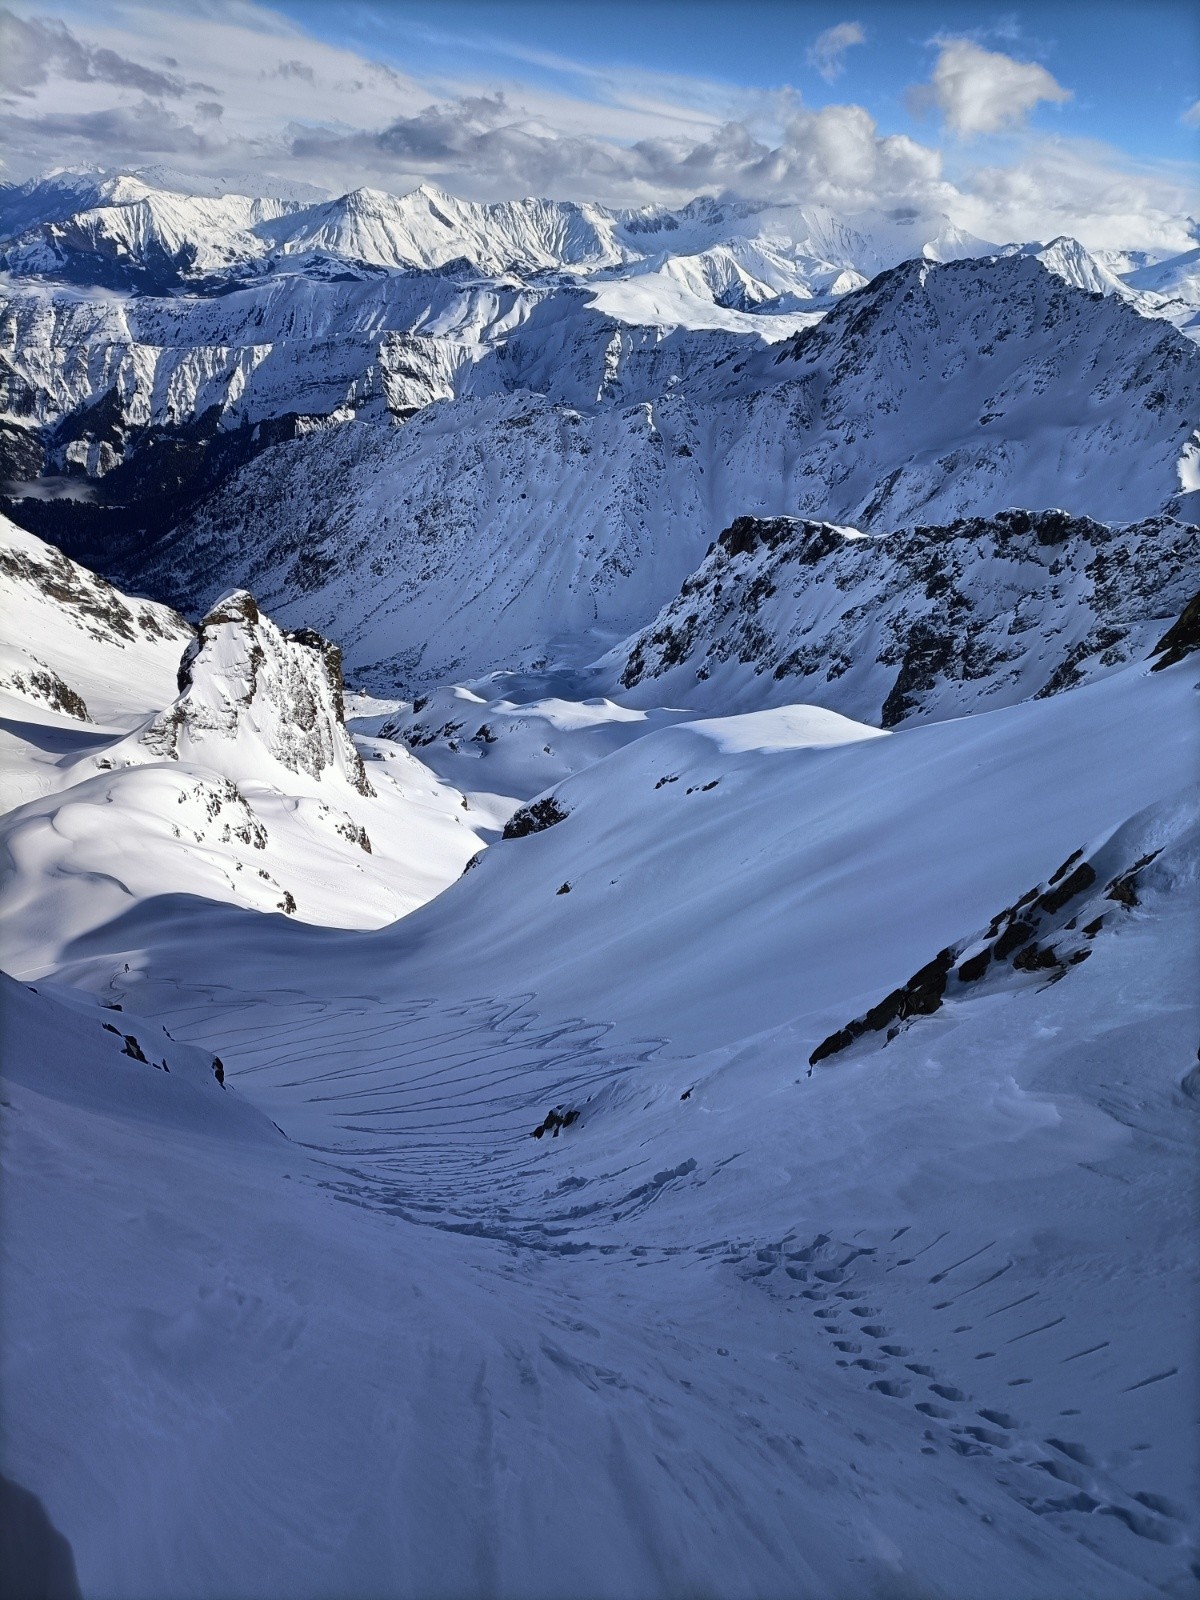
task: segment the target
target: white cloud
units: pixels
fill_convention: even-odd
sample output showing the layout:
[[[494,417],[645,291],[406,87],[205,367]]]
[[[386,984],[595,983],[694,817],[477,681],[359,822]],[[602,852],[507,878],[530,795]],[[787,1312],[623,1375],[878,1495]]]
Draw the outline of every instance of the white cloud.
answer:
[[[967,39],[941,39],[938,57],[929,84],[918,90],[914,98],[918,107],[936,106],[950,132],[963,139],[1023,127],[1031,113],[1039,103],[1064,103],[1072,97],[1043,66],[986,49]]]
[[[1157,170],[1126,160],[1108,146],[1081,140],[1047,139],[1026,143],[1020,161],[1006,167],[979,167],[959,175],[956,185],[966,226],[996,240],[1046,240],[1064,233],[1095,249],[1159,249],[1170,253],[1195,248],[1187,218],[1197,212],[1197,186],[1170,169]]]
[[[848,21],[832,26],[820,33],[807,52],[807,63],[816,69],[826,81],[832,81],[844,72],[844,59],[846,51],[851,47],[863,44],[866,38],[865,30],[858,22]]]
[[[1197,99],[1188,110],[1183,113],[1181,120],[1186,126],[1200,128],[1200,99]]]
[[[1096,247],[1187,249],[1192,242],[1184,218],[1200,213],[1200,198],[1177,170],[1137,167],[1108,148],[1021,134],[1008,165],[967,167],[968,146],[951,143],[947,159],[935,142],[883,133],[862,105],[806,106],[794,90],[763,91],[646,72],[625,77],[580,67],[575,91],[512,81],[421,79],[316,39],[252,0],[209,0],[187,11],[114,0],[60,0],[66,21],[37,16],[14,0],[28,30],[21,38],[53,45],[42,57],[26,48],[17,81],[0,94],[0,143],[14,178],[78,162],[125,170],[163,161],[198,185],[281,191],[314,184],[338,193],[365,183],[401,192],[429,179],[465,197],[488,200],[531,194],[595,200],[614,206],[681,202],[707,191],[776,205],[826,206],[841,216],[927,238],[948,222],[998,243],[1070,233]],[[1066,95],[1046,72],[961,41],[940,40],[938,83],[947,122],[961,133],[1011,126],[1040,101]]]

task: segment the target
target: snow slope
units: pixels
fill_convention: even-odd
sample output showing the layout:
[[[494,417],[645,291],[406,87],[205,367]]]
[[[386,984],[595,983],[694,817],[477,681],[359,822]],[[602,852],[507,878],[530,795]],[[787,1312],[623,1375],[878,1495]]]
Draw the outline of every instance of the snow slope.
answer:
[[[5,624],[35,621],[49,603],[51,624],[35,634],[48,666],[21,664],[3,701],[7,814],[0,822],[0,845],[7,870],[0,896],[6,915],[5,964],[36,964],[70,926],[80,932],[173,885],[180,892],[339,925],[372,927],[402,914],[453,881],[479,845],[463,797],[401,747],[365,737],[358,748],[344,727],[340,657],[335,645],[306,630],[285,637],[245,593],[231,593],[203,619],[198,634],[162,606],[143,609],[15,528],[8,533],[4,572],[16,604],[5,608]],[[86,726],[66,680],[68,673],[105,713],[101,726]],[[118,711],[96,689],[126,698]]]
[[[75,942],[63,973],[223,1059],[227,1093],[261,1108],[289,1138],[266,1143],[141,1133],[119,1106],[99,1117],[48,1078],[44,1044],[17,1055],[8,1282],[33,1270],[25,1240],[47,1241],[65,1268],[50,1299],[19,1295],[5,1348],[18,1404],[5,1466],[38,1493],[73,1542],[85,1592],[403,1594],[862,1593],[1108,1596],[1186,1593],[1193,1455],[1179,1418],[1195,1362],[1183,1315],[1197,1261],[1185,1217],[1194,1053],[1195,809],[1172,798],[1196,776],[1184,715],[1196,692],[1187,662],[1153,675],[1139,666],[1049,700],[882,736],[826,712],[776,711],[653,733],[559,786],[567,821],[496,847],[448,894],[385,934],[333,933],[198,903],[186,932],[170,894]],[[915,1022],[891,1044],[807,1071],[817,1041],[952,940],[969,934],[1078,848],[1127,863],[1159,850],[1133,907],[1116,904],[1087,961],[1048,986],[1020,975]],[[76,1293],[93,1308],[83,1360],[66,1331]],[[529,1137],[554,1106],[581,1112],[558,1136]]]
[[[254,204],[75,176],[0,198],[25,230],[9,258],[55,274],[7,283],[4,459],[26,474],[41,451],[45,523],[201,621],[131,597],[2,523],[0,1067],[4,1083],[0,1473],[39,1501],[71,1547],[83,1594],[135,1599],[765,1596],[815,1600],[1184,1600],[1197,1575],[1193,1192],[1200,858],[1197,569],[1198,356],[1129,278],[1167,264],[1052,245],[1003,255],[949,226],[717,201],[624,214],[536,202],[476,208],[435,193]]]
[[[182,617],[155,602],[132,600],[40,540],[0,516],[0,579],[5,637],[0,656],[0,688],[7,694],[62,710],[64,697],[84,702],[77,715],[103,722],[123,714],[135,716],[162,703],[174,681],[179,655],[194,631]],[[41,686],[44,674],[51,687]]]

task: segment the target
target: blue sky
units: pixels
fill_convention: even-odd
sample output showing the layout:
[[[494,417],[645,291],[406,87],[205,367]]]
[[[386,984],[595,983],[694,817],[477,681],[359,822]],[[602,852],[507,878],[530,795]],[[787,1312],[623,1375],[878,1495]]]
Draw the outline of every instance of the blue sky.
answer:
[[[990,49],[1041,63],[1073,94],[1069,103],[1037,106],[1029,125],[1042,131],[1106,141],[1139,158],[1187,161],[1196,158],[1198,132],[1181,120],[1200,95],[1200,5],[1171,0],[1138,0],[1137,4],[1074,3],[1005,8],[986,5],[881,3],[835,6],[778,0],[501,0],[409,0],[402,4],[329,3],[325,0],[289,0],[277,8],[319,37],[353,45],[405,71],[450,78],[468,75],[487,81],[517,80],[584,97],[603,96],[593,72],[647,72],[764,89],[791,86],[816,107],[852,98],[869,109],[884,131],[929,137],[929,121],[911,115],[906,88],[928,76],[936,38],[968,36]],[[866,41],[845,51],[841,75],[827,81],[806,56],[818,34],[848,20],[861,23]]]
[[[1200,7],[1172,0],[1002,8],[943,0],[836,6],[776,0],[392,0],[0,0],[0,153],[17,180],[63,164],[155,172],[177,186],[310,196],[366,186],[402,193],[424,181],[478,201],[537,194],[620,206],[681,203],[700,193],[731,195],[767,205],[823,206],[847,218],[917,216],[998,242],[1072,235],[1094,248],[1185,250],[1200,238],[1196,143],[1200,130]]]

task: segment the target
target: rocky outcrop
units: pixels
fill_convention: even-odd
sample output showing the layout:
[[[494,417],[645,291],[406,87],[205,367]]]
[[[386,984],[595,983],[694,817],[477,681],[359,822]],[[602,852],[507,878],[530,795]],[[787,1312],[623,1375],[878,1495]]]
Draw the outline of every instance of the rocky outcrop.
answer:
[[[1050,876],[996,914],[986,928],[942,950],[903,985],[887,994],[875,1005],[822,1040],[809,1056],[810,1069],[870,1034],[884,1034],[883,1044],[891,1041],[916,1018],[935,1014],[945,1002],[963,999],[977,990],[1027,980],[1055,982],[1090,956],[1092,943],[1100,932],[1140,905],[1143,874],[1162,853],[1162,846],[1143,851],[1132,860],[1125,856],[1126,843],[1117,837],[1085,860],[1083,850],[1076,850]]]
[[[724,704],[744,709],[804,699],[889,727],[1058,692],[1140,656],[1196,587],[1200,530],[1169,516],[1116,527],[1058,510],[1015,511],[873,536],[829,523],[787,518],[739,518],[724,531],[701,565],[652,625],[621,647],[620,683],[629,690],[656,679],[655,695],[681,695],[702,705],[718,687]],[[1160,647],[1173,660],[1197,625],[1187,612]]]
[[[1156,671],[1177,663],[1200,648],[1200,593],[1196,593],[1184,608],[1178,619],[1156,644],[1151,653],[1155,659],[1151,670]]]
[[[178,696],[172,706],[154,718],[141,734],[141,743],[156,756],[194,761],[230,778],[268,774],[276,765],[316,781],[342,781],[364,796],[372,793],[361,758],[344,726],[342,664],[337,646],[308,629],[286,634],[260,613],[252,594],[238,589],[224,596],[207,614],[179,664]]]
[[[104,724],[122,713],[114,702],[127,700],[135,718],[165,703],[179,651],[195,632],[186,620],[165,606],[126,595],[35,536],[0,517],[0,690],[32,705],[79,721]]]
[[[99,576],[71,560],[59,550],[13,526],[7,519],[0,518],[0,586],[27,589],[54,603],[73,622],[98,641],[135,643],[141,640],[188,639],[195,630],[180,615],[159,604],[129,598]]]
[[[549,796],[520,807],[505,824],[502,835],[505,840],[522,838],[545,830],[565,820],[569,813],[560,804],[554,796]]]

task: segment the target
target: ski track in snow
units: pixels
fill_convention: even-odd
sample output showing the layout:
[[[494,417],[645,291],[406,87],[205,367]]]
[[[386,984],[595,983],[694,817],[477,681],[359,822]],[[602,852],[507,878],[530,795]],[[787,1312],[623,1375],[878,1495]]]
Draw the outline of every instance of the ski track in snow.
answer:
[[[552,1184],[531,1130],[553,1103],[588,1108],[636,1086],[665,1041],[622,1042],[611,1024],[545,1021],[533,1008],[534,998],[389,1003],[370,997],[317,1001],[278,995],[276,1016],[215,990],[190,995],[184,986],[167,1004],[175,1037],[210,1046],[237,1038],[236,1081],[318,1160],[326,1173],[311,1180],[339,1201],[453,1234],[476,1236],[504,1250],[491,1269],[532,1290],[556,1258],[571,1270],[560,1286],[571,1307],[546,1319],[539,1348],[513,1354],[528,1385],[547,1364],[596,1395],[631,1390],[649,1405],[665,1405],[662,1369],[649,1376],[597,1360],[605,1336],[592,1320],[599,1304],[625,1303],[655,1325],[645,1350],[672,1351],[671,1382],[708,1407],[732,1406],[741,1426],[785,1460],[797,1445],[775,1432],[781,1395],[742,1388],[711,1390],[680,1374],[708,1355],[670,1314],[664,1270],[714,1272],[747,1286],[752,1304],[735,1291],[737,1337],[754,1343],[764,1307],[770,1358],[838,1393],[850,1387],[893,1426],[899,1416],[907,1450],[949,1465],[953,1477],[987,1478],[1022,1511],[1126,1573],[1151,1572],[1174,1594],[1170,1573],[1188,1539],[1183,1498],[1154,1467],[1154,1440],[1164,1415],[1137,1403],[1144,1390],[1179,1385],[1179,1367],[1151,1371],[1128,1329],[1120,1339],[1097,1338],[1086,1273],[1062,1263],[1019,1263],[1010,1244],[958,1212],[941,1228],[934,1221],[806,1235],[803,1225],[767,1239],[679,1236],[652,1221],[657,1202],[715,1177],[692,1159],[645,1177],[652,1136],[622,1164]],[[480,1593],[496,1587],[488,1558],[492,1385],[483,1360],[470,1391],[479,1410]],[[1102,1410],[1129,1441],[1116,1468],[1077,1439]],[[630,1514],[649,1515],[614,1420],[610,1468]],[[656,1269],[650,1296],[624,1288],[609,1301],[605,1283],[621,1265]],[[665,1594],[677,1592],[670,1570],[659,1570],[662,1529],[647,1524],[644,1545]],[[1141,1102],[1109,1094],[1110,1115]],[[1131,1556],[1130,1539],[1151,1554]]]

